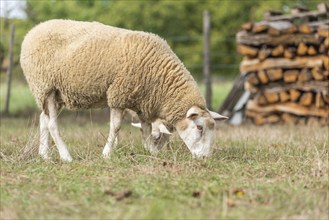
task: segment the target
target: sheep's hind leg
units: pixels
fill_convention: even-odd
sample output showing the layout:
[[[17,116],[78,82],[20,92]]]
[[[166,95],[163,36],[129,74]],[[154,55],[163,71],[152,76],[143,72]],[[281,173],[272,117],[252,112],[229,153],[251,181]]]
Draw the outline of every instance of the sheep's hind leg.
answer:
[[[110,115],[110,127],[109,136],[108,138],[105,146],[102,153],[104,158],[105,158],[109,157],[110,153],[116,144],[117,136],[120,129],[121,124],[123,116],[123,109],[113,108],[111,108]]]
[[[39,151],[39,155],[44,159],[49,159],[49,131],[48,127],[49,121],[49,116],[45,114],[44,110],[40,115],[40,121],[39,119],[40,127],[40,140]]]
[[[47,101],[47,105],[49,113],[49,117],[48,128],[51,135],[59,152],[61,160],[69,162],[73,160],[68,150],[66,145],[60,136],[57,125],[57,118],[58,110],[56,107],[55,94],[54,92],[48,97]]]

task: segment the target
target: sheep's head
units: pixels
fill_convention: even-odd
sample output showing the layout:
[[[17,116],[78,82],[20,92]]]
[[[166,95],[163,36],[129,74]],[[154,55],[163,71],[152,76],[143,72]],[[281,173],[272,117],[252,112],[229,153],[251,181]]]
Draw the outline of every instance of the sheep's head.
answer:
[[[175,125],[177,131],[179,135],[185,143],[193,155],[193,156],[198,157],[209,156],[211,152],[214,140],[215,126],[215,120],[224,120],[228,118],[217,113],[206,110],[202,110],[200,107],[192,106],[187,112],[185,118],[177,122],[176,127]]]

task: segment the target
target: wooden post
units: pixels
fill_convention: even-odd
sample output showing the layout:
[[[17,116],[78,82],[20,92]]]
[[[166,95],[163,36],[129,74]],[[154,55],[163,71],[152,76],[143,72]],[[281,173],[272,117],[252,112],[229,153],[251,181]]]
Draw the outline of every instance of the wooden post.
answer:
[[[210,71],[210,14],[206,9],[203,13],[203,29],[204,47],[204,51],[203,56],[204,54],[203,65],[203,69],[204,77],[206,92],[206,102],[208,109],[212,109],[212,90],[211,85],[212,83]]]
[[[9,114],[9,103],[10,99],[11,83],[12,77],[13,59],[13,52],[14,42],[15,30],[15,26],[12,22],[10,30],[11,29],[9,47],[9,65],[7,71],[7,90],[5,102],[5,107],[4,112],[5,114]]]

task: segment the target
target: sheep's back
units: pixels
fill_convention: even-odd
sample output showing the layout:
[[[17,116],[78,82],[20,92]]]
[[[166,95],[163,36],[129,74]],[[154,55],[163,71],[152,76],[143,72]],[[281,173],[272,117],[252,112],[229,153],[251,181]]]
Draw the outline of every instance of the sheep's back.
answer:
[[[50,91],[55,89],[59,91],[62,100],[68,108],[81,108],[102,107],[106,106],[106,90],[110,83],[115,72],[120,68],[119,63],[116,59],[119,52],[117,44],[120,40],[120,36],[126,34],[126,30],[108,26],[95,22],[81,22],[61,20],[52,20],[40,24],[31,30],[26,36],[22,44],[21,57],[21,65],[25,76],[33,93],[40,107]]]

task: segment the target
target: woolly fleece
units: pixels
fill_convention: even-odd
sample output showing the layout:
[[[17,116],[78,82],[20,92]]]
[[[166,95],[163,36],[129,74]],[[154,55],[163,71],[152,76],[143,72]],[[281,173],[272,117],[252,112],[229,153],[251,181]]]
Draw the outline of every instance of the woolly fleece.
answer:
[[[154,34],[111,27],[97,22],[85,22],[66,20],[50,20],[36,26],[26,35],[21,48],[21,65],[26,79],[39,107],[46,112],[44,105],[45,99],[55,90],[58,107],[64,106],[70,109],[84,109],[104,107],[130,109],[136,112],[142,121],[151,122],[158,118],[163,119],[172,125],[184,118],[189,108],[196,106],[206,110],[205,101],[198,88],[196,83],[191,75],[167,44],[165,40]]]

